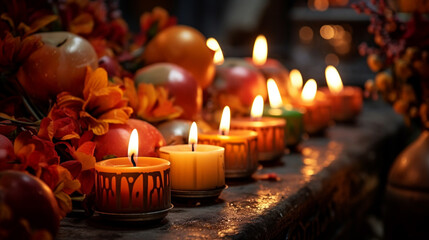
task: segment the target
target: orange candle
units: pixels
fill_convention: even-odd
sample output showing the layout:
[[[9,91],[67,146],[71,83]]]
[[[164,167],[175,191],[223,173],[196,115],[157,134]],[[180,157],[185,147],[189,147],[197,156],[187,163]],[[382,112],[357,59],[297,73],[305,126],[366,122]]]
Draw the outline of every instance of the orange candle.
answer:
[[[95,165],[96,210],[101,212],[110,213],[148,213],[167,209],[171,207],[170,163],[164,159],[148,157],[138,157],[138,139],[137,130],[134,129],[131,135],[128,152],[129,158],[115,158],[98,162]]]
[[[219,131],[209,131],[198,135],[198,139],[200,143],[220,146],[225,148],[225,177],[230,178],[236,178],[249,177],[256,171],[258,164],[258,160],[257,139],[258,135],[255,131],[245,130],[230,130],[230,121],[231,115],[229,107],[225,106],[220,123]]]
[[[331,120],[331,109],[329,105],[329,102],[322,92],[317,92],[317,84],[314,79],[310,79],[305,84],[301,94],[301,100],[298,105],[306,110],[303,117],[304,125],[304,129],[307,133],[312,134],[316,134],[321,132],[327,128],[330,124]]]
[[[336,68],[332,66],[328,66],[325,71],[325,75],[329,90],[325,88],[322,90],[328,97],[330,101],[332,109],[332,116],[334,120],[339,121],[345,122],[354,120],[358,116],[361,111],[363,102],[362,94],[362,90],[358,87],[354,87],[348,86],[344,87],[340,76]]]
[[[254,100],[252,107],[251,114],[251,118],[239,118],[231,120],[231,129],[246,130],[251,130],[257,132],[258,136],[258,142],[257,140],[258,147],[259,161],[267,161],[277,159],[283,155],[285,143],[284,139],[285,131],[285,127],[286,123],[284,119],[267,117],[262,117],[263,109],[263,100],[262,96],[258,95]]]

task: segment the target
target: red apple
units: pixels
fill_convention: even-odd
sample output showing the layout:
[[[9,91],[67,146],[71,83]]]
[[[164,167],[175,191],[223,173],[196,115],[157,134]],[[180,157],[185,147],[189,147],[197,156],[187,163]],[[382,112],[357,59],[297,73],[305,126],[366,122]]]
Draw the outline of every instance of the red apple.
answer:
[[[265,78],[263,76],[257,69],[249,65],[242,61],[238,61],[234,60],[228,61],[228,58],[224,64],[217,68],[217,73],[214,85],[215,90],[220,94],[225,94],[234,95],[238,97],[242,105],[249,108],[252,104],[254,99],[257,95],[261,95],[265,100],[267,97],[267,91]]]
[[[96,144],[95,155],[97,161],[103,160],[105,156],[128,157],[128,145],[132,129],[137,129],[139,136],[139,149],[138,156],[158,157],[158,148],[167,144],[164,138],[156,128],[150,124],[144,121],[136,119],[129,119],[126,124],[111,124],[109,130],[106,134],[100,136],[96,136],[94,140]]]
[[[38,34],[44,43],[43,47],[35,51],[24,63],[19,70],[17,76],[20,83],[29,96],[41,103],[46,103],[50,99],[55,99],[57,94],[66,91],[76,96],[81,96],[84,85],[86,70],[87,65],[95,69],[98,65],[98,58],[96,52],[88,41],[77,35],[67,32],[47,32]]]
[[[209,86],[213,80],[215,73],[215,66],[213,62],[214,52],[206,46],[206,38],[197,30],[188,26],[176,25],[178,26],[172,26],[158,33],[147,45],[143,54],[143,57],[146,63],[149,64],[164,62],[174,63],[182,67],[191,73],[201,88],[205,88]]]
[[[169,93],[175,100],[174,104],[179,106],[184,110],[180,118],[189,120],[193,120],[197,119],[202,107],[202,91],[191,74],[184,69],[174,64],[166,63],[159,63],[147,66],[137,71],[135,78],[136,86],[140,83],[151,83],[155,85],[167,87]]]
[[[45,183],[29,174],[22,172],[9,170],[0,172],[0,206],[3,204],[10,208],[13,219],[12,221],[19,221],[23,219],[27,220],[32,230],[48,230],[54,238],[59,228],[60,216],[58,206],[56,200],[52,191]]]

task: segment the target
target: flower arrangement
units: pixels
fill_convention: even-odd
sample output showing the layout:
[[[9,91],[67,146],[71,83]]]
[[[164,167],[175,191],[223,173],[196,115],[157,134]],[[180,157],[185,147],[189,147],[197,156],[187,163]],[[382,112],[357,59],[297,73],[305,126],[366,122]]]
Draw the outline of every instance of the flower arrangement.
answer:
[[[353,8],[359,13],[363,13],[370,16],[370,24],[368,27],[368,32],[374,35],[374,40],[375,46],[371,47],[366,43],[361,44],[360,49],[360,53],[367,56],[367,63],[371,70],[377,73],[375,77],[375,81],[369,81],[366,85],[368,92],[380,91],[383,98],[393,105],[394,109],[405,117],[406,122],[410,124],[413,122],[419,124],[421,118],[424,126],[429,127],[427,106],[429,102],[429,67],[428,51],[429,49],[429,32],[427,31],[429,20],[420,11],[426,11],[426,7],[422,6],[417,9],[409,8],[415,5],[416,1],[410,1],[402,7],[407,11],[414,11],[405,17],[394,10],[395,6],[387,4],[384,0],[373,0],[369,3],[361,2],[353,5]]]
[[[125,126],[132,117],[154,123],[179,117],[184,110],[176,105],[167,88],[149,83],[137,83],[133,80],[135,70],[144,66],[141,54],[142,48],[157,34],[167,28],[176,24],[176,19],[172,17],[162,8],[156,8],[151,12],[143,13],[140,20],[141,30],[137,35],[130,34],[127,26],[114,2],[93,1],[89,0],[49,1],[2,0],[0,6],[0,100],[0,171],[10,169],[25,172],[42,180],[53,191],[60,210],[59,215],[63,217],[72,210],[72,195],[83,194],[89,202],[94,190],[94,163],[100,159],[95,156],[112,157],[103,153],[96,145],[109,135],[109,129],[130,128]],[[54,42],[53,47],[58,49],[72,40],[89,43],[85,50],[96,53],[93,60],[83,59],[87,64],[66,72],[75,66],[70,63],[62,65],[61,59],[54,56],[46,48]],[[43,72],[44,76],[53,73],[55,81],[44,78],[37,78],[38,74],[35,69],[25,68],[25,64],[41,64],[44,57],[48,58],[48,68],[68,73],[62,78],[55,72]],[[157,146],[153,146],[147,154],[154,154]],[[49,35],[43,35],[43,32],[50,32],[66,31]],[[68,75],[80,75],[70,80]],[[137,125],[148,124],[138,120]],[[10,231],[0,226],[0,231]],[[0,223],[5,219],[0,216]],[[160,140],[160,144],[166,143]]]

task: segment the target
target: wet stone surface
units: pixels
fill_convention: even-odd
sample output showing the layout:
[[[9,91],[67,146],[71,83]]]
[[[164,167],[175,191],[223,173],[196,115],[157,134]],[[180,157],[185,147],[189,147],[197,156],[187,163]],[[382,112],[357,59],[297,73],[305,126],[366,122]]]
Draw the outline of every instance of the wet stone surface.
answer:
[[[242,181],[226,182],[229,186],[215,202],[174,202],[175,206],[161,222],[151,223],[107,222],[96,216],[87,219],[66,217],[61,224],[57,239],[217,239],[221,238],[232,239],[302,239],[341,238],[353,233],[361,218],[380,196],[384,178],[390,164],[402,146],[401,138],[403,123],[401,117],[395,114],[391,108],[380,102],[365,103],[364,111],[355,123],[334,126],[328,129],[325,136],[307,139],[299,147],[301,153],[285,154],[279,161],[263,167],[257,174],[275,173],[281,179],[277,181],[257,180],[251,179]]]

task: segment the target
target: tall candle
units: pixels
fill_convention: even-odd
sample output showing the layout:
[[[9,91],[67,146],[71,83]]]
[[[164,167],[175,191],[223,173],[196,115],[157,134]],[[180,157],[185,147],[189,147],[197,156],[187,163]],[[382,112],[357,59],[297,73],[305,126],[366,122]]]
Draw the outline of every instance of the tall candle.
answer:
[[[267,82],[268,93],[270,105],[270,107],[263,111],[265,116],[284,119],[286,121],[285,130],[285,142],[287,146],[294,146],[298,144],[302,140],[303,130],[303,113],[300,109],[286,108],[283,104],[283,102],[277,86],[274,80],[270,79]]]
[[[199,142],[218,146],[225,148],[225,176],[228,178],[238,178],[251,176],[256,171],[258,164],[258,158],[257,139],[258,135],[255,131],[245,130],[230,130],[230,120],[231,116],[229,107],[226,106],[223,112],[219,129],[219,131],[209,131],[198,135]]]
[[[252,107],[251,113],[251,117],[236,118],[231,120],[231,129],[246,130],[251,130],[257,132],[258,136],[257,142],[259,155],[259,161],[268,161],[272,160],[277,159],[283,155],[284,151],[285,142],[284,141],[284,130],[286,123],[284,119],[271,118],[267,117],[262,117],[263,107],[263,100],[262,96],[257,96],[254,101]]]
[[[191,191],[208,190],[224,187],[225,183],[224,160],[224,148],[217,146],[201,144],[197,144],[198,134],[196,125],[194,121],[191,126],[189,137],[189,144],[166,146],[160,148],[160,157],[170,161],[171,165],[171,182],[172,190],[187,190]]]
[[[146,213],[171,208],[170,163],[164,159],[147,157],[138,157],[138,136],[136,136],[137,131],[135,129],[130,137],[129,158],[115,158],[98,162],[95,165],[95,180],[96,198],[95,203],[97,211],[109,213]]]
[[[337,121],[341,121],[345,122],[354,120],[358,116],[361,111],[363,103],[363,97],[362,91],[359,87],[343,86],[341,78],[336,68],[332,66],[328,66],[325,71],[325,75],[328,85],[329,90],[325,88],[321,90],[328,96],[331,104],[333,119]]]

